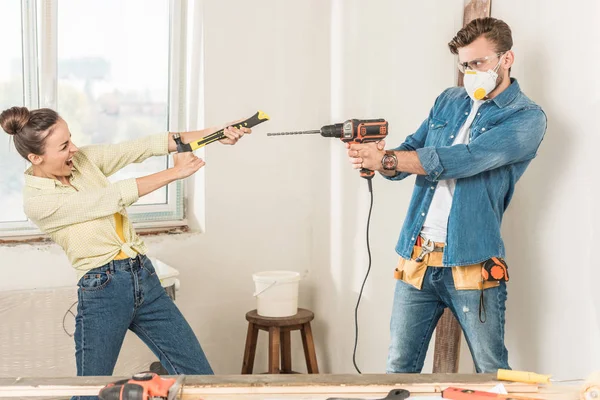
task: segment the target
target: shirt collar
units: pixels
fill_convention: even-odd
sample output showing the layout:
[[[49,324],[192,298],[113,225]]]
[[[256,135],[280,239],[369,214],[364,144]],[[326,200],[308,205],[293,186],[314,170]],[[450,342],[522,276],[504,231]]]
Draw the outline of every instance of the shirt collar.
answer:
[[[517,96],[520,92],[520,86],[515,78],[511,78],[511,85],[498,95],[493,98],[492,100],[499,108],[503,108],[512,102]]]
[[[32,187],[38,189],[53,189],[57,186],[63,185],[58,180],[47,178],[38,177],[33,175],[33,170],[30,166],[25,172],[25,186]]]

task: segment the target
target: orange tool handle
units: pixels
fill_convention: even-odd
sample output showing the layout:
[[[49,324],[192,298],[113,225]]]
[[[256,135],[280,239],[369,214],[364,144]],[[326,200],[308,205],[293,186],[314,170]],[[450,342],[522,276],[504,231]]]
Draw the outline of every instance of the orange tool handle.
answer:
[[[537,400],[531,397],[517,396],[510,394],[500,394],[481,391],[451,387],[450,387],[442,391],[442,396],[444,399],[455,400],[524,400]]]

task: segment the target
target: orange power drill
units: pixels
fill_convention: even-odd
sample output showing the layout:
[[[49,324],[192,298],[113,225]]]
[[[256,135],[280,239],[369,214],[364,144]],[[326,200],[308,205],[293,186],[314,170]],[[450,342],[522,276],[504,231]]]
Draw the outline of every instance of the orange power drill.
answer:
[[[100,391],[99,396],[100,400],[175,400],[180,398],[182,388],[185,375],[180,375],[176,378],[162,378],[153,372],[135,374],[131,379],[127,379],[108,384]]]
[[[268,133],[267,136],[291,135],[310,134],[320,134],[324,137],[329,137],[340,138],[343,142],[352,144],[357,143],[377,142],[385,138],[388,133],[388,122],[384,119],[370,119],[366,120],[358,119],[351,119],[344,122],[325,126],[318,130],[301,131],[291,132]],[[370,179],[374,176],[374,172],[367,169],[361,169],[360,174],[362,178]]]

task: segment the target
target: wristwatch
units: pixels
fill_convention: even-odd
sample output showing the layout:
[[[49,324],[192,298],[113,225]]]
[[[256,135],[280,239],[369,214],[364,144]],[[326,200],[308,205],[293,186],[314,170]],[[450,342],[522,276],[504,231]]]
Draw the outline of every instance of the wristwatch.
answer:
[[[392,150],[386,150],[381,162],[382,162],[383,169],[388,171],[392,170],[396,170],[396,169],[398,162],[397,158],[394,151]]]

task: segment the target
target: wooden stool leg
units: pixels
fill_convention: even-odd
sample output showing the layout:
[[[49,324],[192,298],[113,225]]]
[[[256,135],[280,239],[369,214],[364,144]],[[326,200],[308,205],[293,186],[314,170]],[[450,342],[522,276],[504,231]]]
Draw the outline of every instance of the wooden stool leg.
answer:
[[[313,337],[311,328],[310,323],[304,323],[301,329],[301,332],[307,368],[309,374],[319,374],[316,355]]]
[[[279,362],[280,340],[280,327],[269,327],[269,357],[268,374],[280,374]]]
[[[248,326],[247,336],[245,349],[241,374],[252,374],[256,351],[258,335],[258,329],[255,324],[250,322]]]
[[[292,373],[291,345],[291,331],[287,330],[281,332],[281,373]]]

